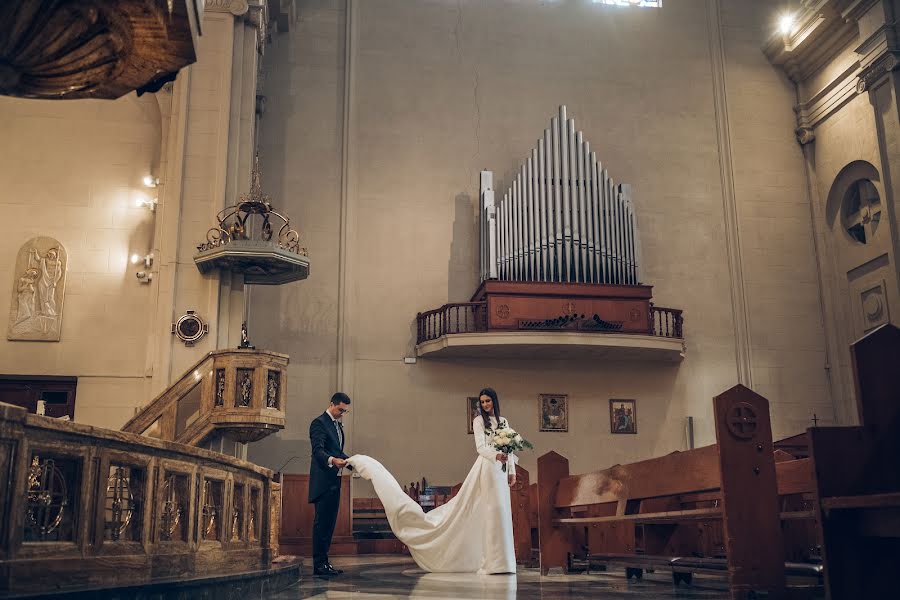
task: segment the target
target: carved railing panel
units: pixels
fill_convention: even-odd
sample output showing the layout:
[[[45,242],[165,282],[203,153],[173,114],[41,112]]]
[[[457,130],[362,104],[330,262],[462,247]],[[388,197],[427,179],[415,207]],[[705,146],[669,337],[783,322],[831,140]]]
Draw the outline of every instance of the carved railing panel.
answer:
[[[150,583],[157,579],[220,575],[267,568],[275,551],[270,534],[276,485],[267,469],[215,452],[139,435],[108,430],[27,414],[24,409],[0,403],[0,518],[0,593],[13,589],[18,593],[55,593],[80,586],[129,585]],[[110,559],[123,567],[110,568]]]
[[[104,540],[112,542],[125,541],[140,541],[142,532],[143,519],[145,471],[128,465],[109,464],[105,498],[104,523]]]
[[[158,540],[166,542],[170,541],[183,542],[188,542],[188,517],[189,509],[188,502],[190,498],[190,479],[188,474],[176,472],[166,471],[162,481],[160,497],[159,525]]]
[[[247,509],[247,501],[245,492],[246,486],[242,484],[236,483],[233,490],[232,512],[229,533],[231,541],[245,539],[246,535],[245,530],[245,517]]]
[[[35,451],[31,457],[27,474],[27,487],[25,493],[25,514],[23,540],[27,542],[74,541],[76,533],[76,517],[78,513],[78,484],[81,477],[81,462],[75,458],[57,454],[50,451]]]

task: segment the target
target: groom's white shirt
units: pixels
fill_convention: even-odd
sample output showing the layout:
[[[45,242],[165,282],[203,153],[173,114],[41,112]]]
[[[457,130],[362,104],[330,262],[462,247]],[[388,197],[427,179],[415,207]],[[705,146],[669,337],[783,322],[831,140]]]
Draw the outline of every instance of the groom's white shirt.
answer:
[[[331,420],[336,430],[338,437],[339,441],[342,441],[341,438],[342,437],[339,429],[337,419],[334,418],[328,410],[323,411]],[[329,457],[327,461],[328,466],[336,468],[333,464],[334,457]]]

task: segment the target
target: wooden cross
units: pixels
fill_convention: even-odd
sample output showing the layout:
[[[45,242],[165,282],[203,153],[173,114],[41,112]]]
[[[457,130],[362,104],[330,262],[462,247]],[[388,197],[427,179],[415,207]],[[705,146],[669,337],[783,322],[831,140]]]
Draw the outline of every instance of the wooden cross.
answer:
[[[818,419],[816,413],[814,413],[813,416],[812,420],[815,428],[816,425],[817,427]]]

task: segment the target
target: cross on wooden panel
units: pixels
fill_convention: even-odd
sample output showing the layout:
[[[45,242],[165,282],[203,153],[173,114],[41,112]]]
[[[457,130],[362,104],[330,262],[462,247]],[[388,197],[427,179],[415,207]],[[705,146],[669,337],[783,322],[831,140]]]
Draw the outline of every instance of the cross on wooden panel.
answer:
[[[852,184],[846,195],[843,208],[843,224],[850,236],[858,242],[865,244],[873,237],[881,218],[882,206],[877,190],[870,180],[862,179]]]
[[[730,410],[727,419],[727,427],[732,434],[739,438],[747,439],[751,438],[755,435],[757,428],[757,416],[755,410],[750,404],[742,402],[734,405]]]

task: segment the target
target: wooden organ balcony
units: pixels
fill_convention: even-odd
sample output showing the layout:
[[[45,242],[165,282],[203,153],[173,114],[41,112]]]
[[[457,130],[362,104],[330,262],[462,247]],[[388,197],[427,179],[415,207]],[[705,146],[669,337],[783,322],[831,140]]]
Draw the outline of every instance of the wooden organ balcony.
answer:
[[[286,355],[263,350],[237,349],[211,351],[171,386],[152,401],[122,427],[122,431],[195,446],[201,444],[215,432],[222,433],[229,438],[241,443],[254,442],[283,428],[285,421],[284,403],[285,397],[286,369],[289,359]]]
[[[452,303],[417,315],[417,356],[438,358],[483,356],[544,359],[586,357],[616,359],[679,361],[684,357],[684,334],[682,310],[654,306],[651,287],[641,283],[641,245],[630,185],[615,183],[562,105],[512,179],[502,198],[495,198],[492,172],[481,172],[480,286],[468,303]]]
[[[641,360],[680,361],[684,356],[684,336],[682,310],[653,306],[649,286],[623,286],[485,281],[470,302],[449,304],[417,315],[417,355],[421,357],[442,358],[490,356],[509,358],[569,358],[578,357]]]

